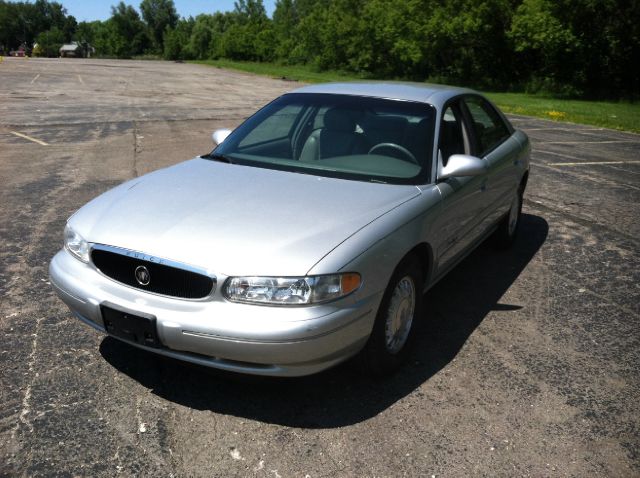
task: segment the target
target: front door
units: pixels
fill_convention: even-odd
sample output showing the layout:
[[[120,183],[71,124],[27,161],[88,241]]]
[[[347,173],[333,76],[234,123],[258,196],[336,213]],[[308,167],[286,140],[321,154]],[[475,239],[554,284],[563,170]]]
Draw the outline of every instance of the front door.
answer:
[[[484,206],[486,202],[486,177],[482,175],[473,177],[453,177],[437,183],[442,199],[442,206],[440,218],[434,223],[439,239],[436,252],[438,268],[437,274],[445,271],[476,239],[482,232],[480,228],[482,223]],[[469,131],[463,120],[462,111],[457,101],[446,108],[440,123],[440,129],[438,147],[438,156],[439,168],[446,165],[450,156],[454,154],[472,154]]]

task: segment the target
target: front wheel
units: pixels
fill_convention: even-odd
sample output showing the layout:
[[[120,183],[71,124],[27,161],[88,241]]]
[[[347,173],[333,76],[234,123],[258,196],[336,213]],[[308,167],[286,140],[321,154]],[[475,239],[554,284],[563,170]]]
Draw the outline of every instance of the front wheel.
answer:
[[[423,281],[422,274],[417,262],[411,258],[402,262],[396,269],[385,292],[377,314],[373,329],[368,341],[359,356],[362,367],[367,374],[379,376],[390,374],[396,370],[406,358],[410,350],[413,341],[416,319],[421,311]]]

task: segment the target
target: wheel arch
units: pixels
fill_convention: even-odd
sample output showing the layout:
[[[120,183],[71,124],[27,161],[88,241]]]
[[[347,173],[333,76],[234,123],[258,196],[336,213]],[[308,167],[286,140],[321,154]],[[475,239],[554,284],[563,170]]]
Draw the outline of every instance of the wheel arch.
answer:
[[[423,284],[425,285],[429,283],[433,272],[432,266],[434,262],[432,246],[426,242],[423,242],[418,244],[405,254],[396,267],[396,268],[406,261],[412,260],[414,257],[418,262],[418,264],[422,273]]]

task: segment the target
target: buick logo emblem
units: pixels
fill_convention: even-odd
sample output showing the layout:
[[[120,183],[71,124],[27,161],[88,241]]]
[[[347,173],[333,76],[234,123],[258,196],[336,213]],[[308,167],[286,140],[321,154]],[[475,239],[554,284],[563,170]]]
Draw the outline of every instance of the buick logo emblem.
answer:
[[[145,286],[149,284],[150,282],[150,274],[148,270],[145,266],[138,266],[135,270],[135,277],[137,281],[140,285]]]

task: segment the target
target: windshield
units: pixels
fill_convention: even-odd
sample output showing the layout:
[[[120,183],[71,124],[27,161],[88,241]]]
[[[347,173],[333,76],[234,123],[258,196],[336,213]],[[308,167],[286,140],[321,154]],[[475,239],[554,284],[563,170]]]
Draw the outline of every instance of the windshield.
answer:
[[[346,95],[293,93],[280,97],[259,111],[240,126],[214,151],[214,155],[236,164],[348,179],[405,184],[427,183],[431,162],[434,107],[423,103]]]

